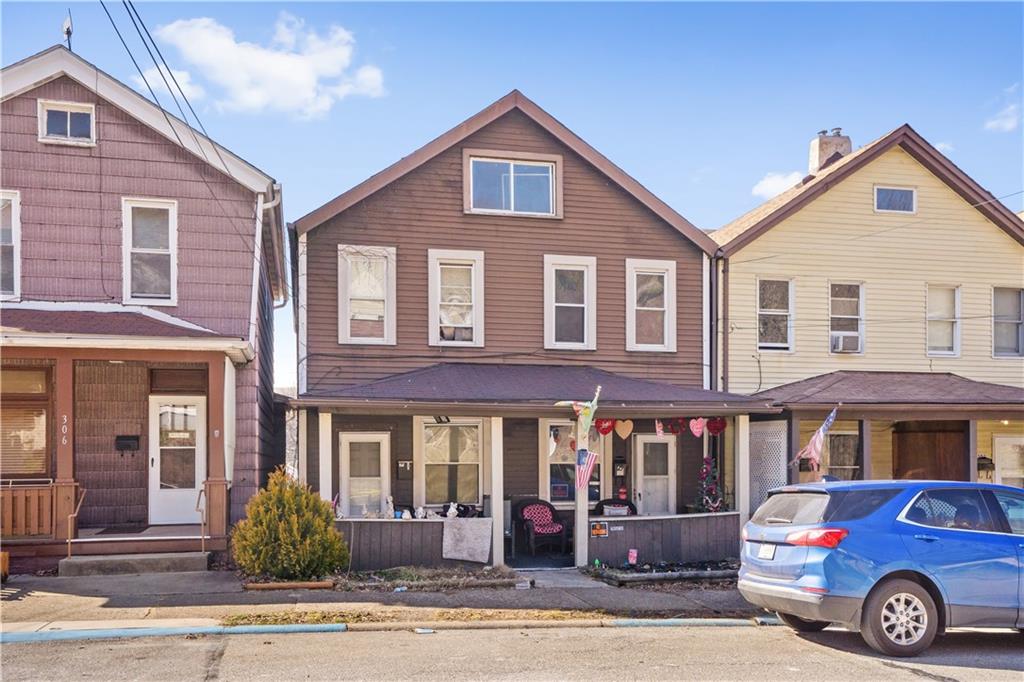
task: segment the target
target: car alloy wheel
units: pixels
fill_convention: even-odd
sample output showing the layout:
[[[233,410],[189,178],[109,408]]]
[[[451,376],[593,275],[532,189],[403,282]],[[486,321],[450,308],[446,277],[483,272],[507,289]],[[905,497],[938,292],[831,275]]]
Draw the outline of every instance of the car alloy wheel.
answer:
[[[883,605],[881,613],[882,629],[889,640],[900,646],[909,646],[917,643],[925,634],[928,624],[928,616],[924,605],[920,599],[912,594],[901,592],[891,596]]]

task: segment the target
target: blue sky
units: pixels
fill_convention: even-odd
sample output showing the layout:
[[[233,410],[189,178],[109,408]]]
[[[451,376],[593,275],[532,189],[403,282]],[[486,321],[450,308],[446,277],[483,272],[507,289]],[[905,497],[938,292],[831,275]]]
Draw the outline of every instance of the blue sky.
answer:
[[[212,137],[283,182],[286,217],[292,221],[406,154],[517,87],[700,227],[714,228],[761,202],[778,180],[806,170],[808,142],[817,130],[841,125],[858,147],[907,121],[998,197],[1024,189],[1024,146],[1021,123],[1024,58],[1024,6],[1019,3],[667,4],[530,4],[137,3],[172,68],[189,83],[194,104]],[[0,11],[4,65],[58,42],[67,3],[5,3]],[[98,3],[73,3],[75,52],[132,85],[135,71]],[[294,385],[294,343],[289,312],[278,318],[277,379],[281,386]],[[144,68],[151,66],[120,3],[107,4]],[[1005,201],[1015,212],[1024,208],[1020,194]]]

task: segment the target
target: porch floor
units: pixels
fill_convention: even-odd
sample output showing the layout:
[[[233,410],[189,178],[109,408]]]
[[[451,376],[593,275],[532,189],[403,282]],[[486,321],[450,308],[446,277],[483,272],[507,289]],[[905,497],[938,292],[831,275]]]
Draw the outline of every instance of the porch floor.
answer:
[[[76,542],[87,541],[130,540],[161,539],[196,539],[201,537],[201,524],[182,524],[180,525],[158,525],[145,527],[140,530],[131,529],[119,532],[117,527],[111,528],[99,527],[79,528]]]

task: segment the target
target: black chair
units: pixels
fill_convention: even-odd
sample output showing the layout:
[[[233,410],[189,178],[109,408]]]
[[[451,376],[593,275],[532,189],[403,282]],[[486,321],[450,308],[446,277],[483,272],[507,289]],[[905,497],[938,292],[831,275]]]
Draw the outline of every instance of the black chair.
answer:
[[[558,542],[560,548],[560,552],[564,554],[566,550],[567,526],[558,520],[555,509],[549,502],[537,498],[520,501],[516,508],[515,519],[524,528],[524,534],[532,555],[536,555],[536,549],[538,544]]]

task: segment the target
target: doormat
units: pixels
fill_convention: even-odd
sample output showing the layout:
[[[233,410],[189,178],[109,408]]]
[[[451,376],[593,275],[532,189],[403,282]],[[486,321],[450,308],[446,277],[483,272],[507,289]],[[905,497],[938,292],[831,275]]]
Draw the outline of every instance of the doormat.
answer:
[[[132,534],[138,534],[147,530],[148,526],[144,525],[131,525],[122,525],[105,527],[95,535],[109,535]]]

